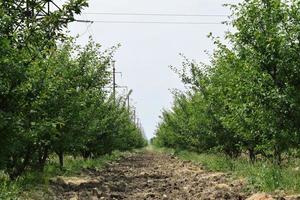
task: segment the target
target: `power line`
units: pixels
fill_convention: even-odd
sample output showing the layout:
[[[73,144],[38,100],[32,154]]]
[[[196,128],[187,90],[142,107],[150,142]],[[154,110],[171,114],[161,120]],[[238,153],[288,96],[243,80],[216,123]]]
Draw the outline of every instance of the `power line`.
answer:
[[[112,21],[100,20],[96,20],[94,21],[90,21],[88,22],[95,23],[100,23],[117,24],[167,24],[184,25],[221,25],[225,23],[221,22],[180,22],[162,21]],[[83,22],[80,20],[75,20],[78,22]]]
[[[73,21],[77,22],[88,23],[93,23],[95,21],[90,20],[86,20],[76,19]]]
[[[90,26],[91,28],[92,23],[90,23],[86,26],[86,30],[82,33],[77,36],[80,37],[84,36],[87,32],[91,35],[92,35],[89,30]]]
[[[120,13],[102,12],[91,12],[89,13],[85,13],[83,14],[94,15],[108,15],[125,16],[160,16],[173,17],[171,16],[180,17],[228,17],[228,15],[214,14],[181,14],[163,13]]]

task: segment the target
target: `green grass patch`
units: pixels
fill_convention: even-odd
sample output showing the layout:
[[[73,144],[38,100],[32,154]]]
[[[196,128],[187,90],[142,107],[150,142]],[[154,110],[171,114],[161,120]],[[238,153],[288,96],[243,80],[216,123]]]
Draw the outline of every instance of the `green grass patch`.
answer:
[[[18,199],[18,195],[20,191],[20,186],[16,182],[12,182],[8,180],[8,178],[4,173],[0,172],[0,199],[2,200],[9,199],[11,200]]]
[[[60,169],[57,156],[53,156],[50,160],[51,160],[45,167],[44,172],[39,172],[33,171],[25,174],[14,181],[10,181],[7,175],[0,171],[0,200],[7,200],[30,199],[49,199],[44,197],[49,191],[49,179],[58,176],[74,176],[79,174],[82,169],[101,169],[106,163],[114,161],[118,159],[123,155],[127,154],[129,152],[123,152],[115,151],[109,155],[105,155],[99,158],[95,159],[84,159],[79,157],[75,159],[70,156],[65,156],[64,161],[64,166],[63,170]]]
[[[253,164],[252,164],[246,159],[240,158],[236,159],[232,159],[222,154],[200,154],[192,152],[186,151],[175,151],[171,149],[159,148],[152,147],[152,150],[174,154],[181,159],[191,161],[202,166],[206,169],[212,171],[217,171],[221,172],[232,173],[234,177],[239,178],[246,178],[249,184],[249,188],[260,191],[269,192],[273,193],[282,190],[290,194],[295,194],[300,193],[300,177],[299,160],[295,160],[284,165],[280,167],[276,166],[269,162],[265,161],[259,161]]]

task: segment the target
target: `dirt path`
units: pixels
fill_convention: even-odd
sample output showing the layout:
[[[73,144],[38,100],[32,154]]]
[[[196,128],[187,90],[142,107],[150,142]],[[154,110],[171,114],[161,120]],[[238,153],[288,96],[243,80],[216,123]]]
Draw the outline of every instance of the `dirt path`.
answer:
[[[81,176],[70,178],[59,178],[52,183],[53,190],[57,199],[86,200],[87,199],[95,200],[99,199],[104,200],[122,199],[133,200],[146,200],[151,199],[174,200],[192,200],[227,199],[245,199],[251,195],[243,192],[245,187],[243,181],[232,180],[228,174],[211,172],[207,172],[200,167],[189,162],[180,160],[172,156],[165,154],[153,152],[144,152],[131,154],[122,158],[118,161],[107,165],[102,171],[90,170],[85,170]],[[259,200],[269,200],[274,199],[266,195],[262,195],[252,199]],[[282,200],[287,198],[278,198]]]

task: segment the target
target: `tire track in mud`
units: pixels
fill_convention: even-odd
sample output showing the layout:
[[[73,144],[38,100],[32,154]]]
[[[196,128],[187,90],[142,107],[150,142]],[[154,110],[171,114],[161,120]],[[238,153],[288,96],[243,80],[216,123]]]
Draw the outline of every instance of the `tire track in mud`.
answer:
[[[210,172],[204,170],[199,166],[187,161],[183,161],[166,154],[147,151],[142,153],[135,153],[128,155],[113,163],[108,164],[103,169],[99,171],[91,169],[89,170],[84,170],[81,176],[68,178],[59,178],[51,184],[55,195],[55,199],[59,199],[84,200],[88,199],[95,200],[99,199],[104,200],[124,199],[129,200],[148,200],[152,199],[173,200],[197,200],[201,199],[205,200],[214,199],[244,199],[251,194],[243,192],[245,187],[244,181],[231,179],[229,174]],[[269,198],[262,198],[267,200]]]

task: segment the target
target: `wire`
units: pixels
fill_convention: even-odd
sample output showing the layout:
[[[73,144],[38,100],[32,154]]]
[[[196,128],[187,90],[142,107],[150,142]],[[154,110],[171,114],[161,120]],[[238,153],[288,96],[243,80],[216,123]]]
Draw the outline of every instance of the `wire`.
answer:
[[[93,34],[92,29],[90,29],[93,23],[92,21],[91,23],[88,23],[90,24],[86,26],[87,28],[87,32],[90,34],[88,35],[93,37]],[[86,20],[88,20],[88,17],[84,14]]]
[[[93,23],[89,23],[86,27],[86,30],[82,33],[77,36],[80,37],[84,36],[87,32],[91,35],[90,31],[89,30],[89,29],[92,24]]]
[[[174,14],[168,13],[170,14],[158,13],[118,13],[100,12],[93,12],[89,13],[85,13],[83,14],[94,15],[108,15],[125,16],[168,16],[185,17],[228,17],[228,15],[221,15],[201,14]]]
[[[119,24],[166,24],[189,25],[221,25],[225,23],[220,22],[179,22],[161,21],[110,21],[100,20],[96,20],[91,22],[96,23],[102,23]]]
[[[87,23],[93,23],[93,21],[89,20],[87,20],[75,19],[74,22],[78,22]]]

